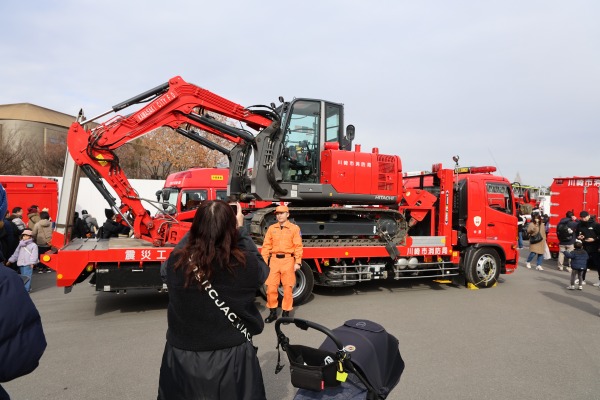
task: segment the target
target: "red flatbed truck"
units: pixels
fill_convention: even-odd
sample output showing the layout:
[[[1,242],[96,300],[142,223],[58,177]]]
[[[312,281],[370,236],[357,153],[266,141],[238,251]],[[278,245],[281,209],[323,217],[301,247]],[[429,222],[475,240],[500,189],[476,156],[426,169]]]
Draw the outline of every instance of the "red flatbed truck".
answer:
[[[411,200],[399,207],[409,218],[410,227],[404,244],[395,246],[395,259],[390,258],[390,249],[385,246],[305,246],[302,268],[297,274],[297,282],[294,292],[295,301],[300,304],[309,297],[315,284],[320,286],[339,287],[377,279],[455,279],[462,275],[464,283],[472,287],[494,286],[501,274],[510,274],[517,269],[518,253],[516,249],[516,220],[514,216],[514,201],[508,180],[491,174],[493,167],[454,169],[445,169],[438,165],[432,171],[405,177],[406,197]],[[172,251],[173,246],[154,247],[149,241],[132,238],[117,238],[108,240],[78,239],[71,241],[56,254],[47,257],[57,264],[47,263],[58,268],[57,284],[69,292],[73,285],[86,279],[93,271],[97,272],[96,287],[97,291],[124,292],[130,289],[143,288],[164,289],[159,272],[160,265]]]
[[[296,98],[277,107],[257,106],[245,108],[176,77],[167,83],[113,106],[112,110],[88,121],[77,121],[70,128],[67,139],[68,156],[63,182],[72,184],[70,189],[62,189],[55,241],[64,243],[55,254],[44,254],[41,261],[57,271],[57,285],[68,291],[96,270],[96,290],[116,292],[137,288],[164,288],[159,276],[160,265],[189,229],[190,223],[179,214],[149,215],[140,198],[119,166],[114,150],[126,143],[161,126],[168,126],[192,140],[226,154],[230,160],[228,194],[238,196],[243,201],[287,202],[293,219],[302,229],[304,248],[302,268],[298,272],[294,298],[298,304],[307,299],[315,285],[344,286],[375,279],[439,279],[462,275],[465,283],[475,287],[494,287],[501,273],[513,273],[518,261],[515,201],[510,183],[504,178],[492,175],[493,167],[443,169],[441,164],[434,165],[431,171],[410,175],[403,174],[400,156],[379,154],[378,149],[363,153],[359,145],[352,148],[355,128],[349,124],[343,133],[343,105],[316,99]],[[101,240],[77,239],[69,242],[64,234],[72,211],[74,187],[81,172],[87,175],[110,205],[132,229],[134,238]],[[248,230],[259,247],[268,226],[275,221],[272,206],[257,209],[247,215]],[[111,112],[116,112],[134,104],[145,104],[137,112],[113,118],[88,130],[89,123]],[[229,150],[211,144],[194,129],[200,129],[231,141],[235,146]],[[207,116],[207,112],[216,112],[245,124],[244,128],[234,128]],[[104,181],[115,190],[121,205],[107,192]],[[248,177],[250,154],[255,159]]]

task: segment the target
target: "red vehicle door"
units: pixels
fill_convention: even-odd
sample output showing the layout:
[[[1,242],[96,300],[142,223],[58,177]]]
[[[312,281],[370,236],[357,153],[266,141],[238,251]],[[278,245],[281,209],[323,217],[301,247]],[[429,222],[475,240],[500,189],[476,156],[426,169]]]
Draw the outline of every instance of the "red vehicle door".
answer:
[[[485,220],[484,222],[487,240],[496,242],[507,249],[516,244],[517,240],[517,227],[515,213],[515,205],[510,184],[507,182],[484,178],[485,200]]]

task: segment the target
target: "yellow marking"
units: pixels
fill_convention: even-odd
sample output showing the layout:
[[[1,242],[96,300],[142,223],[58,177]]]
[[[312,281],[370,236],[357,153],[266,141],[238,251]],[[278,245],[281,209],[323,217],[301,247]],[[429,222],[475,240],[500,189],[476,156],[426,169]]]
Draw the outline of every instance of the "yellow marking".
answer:
[[[97,156],[96,154],[96,159],[99,160],[103,160],[104,158],[102,154],[98,154]],[[99,164],[104,167],[105,166],[109,163],[105,161],[98,161]]]
[[[224,180],[224,176],[222,175],[211,175],[211,180],[222,181]]]

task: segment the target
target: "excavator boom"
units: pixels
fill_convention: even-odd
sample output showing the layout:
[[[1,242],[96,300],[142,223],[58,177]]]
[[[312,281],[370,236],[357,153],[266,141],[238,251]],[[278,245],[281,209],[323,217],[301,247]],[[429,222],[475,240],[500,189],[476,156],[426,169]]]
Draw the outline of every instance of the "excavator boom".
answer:
[[[68,131],[67,148],[74,162],[88,176],[110,204],[132,227],[136,238],[149,239],[156,247],[168,242],[176,243],[188,229],[187,224],[181,223],[170,217],[152,218],[147,212],[138,194],[130,184],[126,175],[121,168],[115,150],[127,143],[160,127],[169,127],[181,134],[207,147],[219,150],[230,156],[228,150],[197,134],[197,130],[202,130],[225,139],[249,152],[255,144],[255,137],[250,131],[229,126],[214,119],[207,112],[215,113],[243,123],[248,127],[259,131],[272,124],[277,115],[269,110],[252,111],[202,88],[186,82],[178,75],[166,83],[114,106],[112,110],[90,120],[74,122]],[[117,112],[126,108],[144,102],[149,103],[137,111],[126,116],[117,115],[93,128],[87,129],[91,122],[112,112]],[[108,183],[115,191],[122,203],[119,207],[104,186],[103,181]],[[63,219],[67,225],[69,217],[59,215],[59,220]]]

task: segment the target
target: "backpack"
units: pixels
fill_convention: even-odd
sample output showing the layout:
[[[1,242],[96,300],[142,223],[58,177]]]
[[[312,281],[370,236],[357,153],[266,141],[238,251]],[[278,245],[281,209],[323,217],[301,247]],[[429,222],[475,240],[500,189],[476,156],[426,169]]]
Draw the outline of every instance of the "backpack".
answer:
[[[557,236],[560,242],[567,242],[573,239],[573,231],[569,232],[569,228],[566,223],[559,223],[557,227]]]

